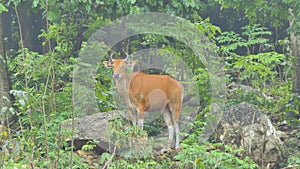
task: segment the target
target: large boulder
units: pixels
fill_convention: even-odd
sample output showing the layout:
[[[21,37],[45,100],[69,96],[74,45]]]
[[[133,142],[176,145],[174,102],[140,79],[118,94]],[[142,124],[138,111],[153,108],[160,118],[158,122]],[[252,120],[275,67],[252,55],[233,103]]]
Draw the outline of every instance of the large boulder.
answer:
[[[284,150],[283,142],[281,141],[281,137],[283,136],[282,132],[276,130],[272,124],[269,118],[263,113],[261,109],[251,104],[243,102],[237,105],[235,105],[225,110],[224,113],[216,130],[217,138],[225,144],[230,145],[234,145],[245,150],[241,155],[248,155],[263,168],[271,168],[283,158]]]
[[[134,128],[129,121],[124,118],[126,112],[118,111],[111,111],[107,112],[102,112],[91,115],[88,115],[83,117],[75,118],[73,122],[69,120],[66,122],[62,123],[62,129],[66,134],[63,135],[71,135],[73,129],[73,138],[66,138],[67,141],[70,147],[73,139],[74,149],[79,150],[84,145],[91,141],[95,143],[94,151],[99,154],[100,154],[106,151],[119,154],[126,156],[144,156],[154,154],[158,154],[161,150],[166,148],[167,142],[163,142],[163,139],[156,140],[154,139],[148,139],[147,134],[148,133],[130,130]],[[166,140],[167,140],[167,136],[161,136]],[[152,147],[154,143],[156,146]],[[118,123],[121,122],[122,124]]]
[[[66,135],[71,135],[72,130],[74,129],[73,136],[73,138],[65,138],[70,146],[71,144],[72,139],[74,140],[74,148],[77,149],[81,149],[81,147],[90,141],[92,141],[96,143],[96,147],[95,148],[96,152],[101,154],[103,152],[107,151],[111,151],[110,142],[111,142],[108,137],[107,138],[106,132],[110,130],[110,125],[109,121],[116,119],[121,117],[117,111],[111,111],[103,113],[98,113],[91,115],[86,116],[77,118],[75,118],[73,122],[70,120],[66,122],[62,123],[62,130],[67,133],[69,133]],[[72,129],[72,125],[73,123],[73,127]]]

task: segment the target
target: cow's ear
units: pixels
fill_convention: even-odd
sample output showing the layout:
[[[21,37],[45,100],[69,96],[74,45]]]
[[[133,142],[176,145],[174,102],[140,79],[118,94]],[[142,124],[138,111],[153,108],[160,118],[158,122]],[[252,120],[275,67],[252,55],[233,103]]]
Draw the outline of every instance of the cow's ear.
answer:
[[[134,61],[128,61],[127,66],[130,67],[135,67],[133,66],[137,63]]]
[[[112,68],[113,66],[112,62],[108,61],[104,61],[103,63],[106,68]]]

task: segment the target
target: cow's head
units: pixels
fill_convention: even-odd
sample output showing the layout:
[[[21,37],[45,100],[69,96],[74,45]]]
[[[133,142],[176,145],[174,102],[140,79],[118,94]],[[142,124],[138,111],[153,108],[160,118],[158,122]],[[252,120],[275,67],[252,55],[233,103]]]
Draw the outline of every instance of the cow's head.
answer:
[[[110,56],[110,61],[104,61],[103,63],[106,68],[113,68],[113,78],[117,80],[118,80],[126,75],[126,71],[128,67],[133,67],[135,63],[134,61],[129,61],[128,59],[128,55],[123,59],[113,59],[112,56],[114,55],[113,52]]]

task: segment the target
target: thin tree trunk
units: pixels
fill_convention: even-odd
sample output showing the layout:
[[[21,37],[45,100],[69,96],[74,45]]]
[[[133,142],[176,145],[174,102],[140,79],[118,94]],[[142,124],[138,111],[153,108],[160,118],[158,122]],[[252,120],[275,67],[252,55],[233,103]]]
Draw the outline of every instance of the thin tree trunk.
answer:
[[[296,95],[300,96],[300,35],[295,32],[291,32],[290,36],[291,44],[291,55],[297,58],[297,60],[298,61],[294,62],[294,69],[295,69],[293,73],[293,93],[298,94]],[[289,11],[291,15],[290,25],[289,25],[291,29],[294,25],[295,19],[295,17],[293,13],[293,9],[289,9]]]
[[[12,97],[10,95],[10,81],[7,67],[6,62],[6,56],[5,49],[4,45],[3,40],[2,13],[0,16],[0,104],[1,120],[1,124],[5,124],[6,120],[10,120],[11,117],[8,111],[8,108],[11,107],[11,101]]]
[[[293,55],[297,57],[297,60],[294,64],[295,71],[294,72],[294,78],[293,89],[293,93],[296,93],[299,97],[300,95],[300,36],[298,35],[295,36],[295,41],[293,45],[294,46]]]

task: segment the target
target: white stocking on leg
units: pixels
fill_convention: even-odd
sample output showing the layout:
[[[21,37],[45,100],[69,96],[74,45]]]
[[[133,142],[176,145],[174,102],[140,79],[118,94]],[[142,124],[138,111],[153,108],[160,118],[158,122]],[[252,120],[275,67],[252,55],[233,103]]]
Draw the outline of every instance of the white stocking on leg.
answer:
[[[144,119],[139,119],[138,121],[138,125],[143,131],[143,127]]]
[[[177,149],[179,148],[179,134],[180,132],[178,123],[176,121],[175,126],[175,143],[174,148]]]

